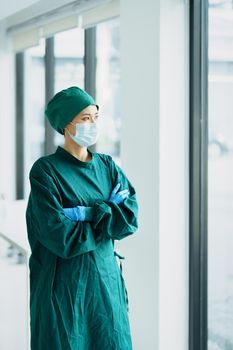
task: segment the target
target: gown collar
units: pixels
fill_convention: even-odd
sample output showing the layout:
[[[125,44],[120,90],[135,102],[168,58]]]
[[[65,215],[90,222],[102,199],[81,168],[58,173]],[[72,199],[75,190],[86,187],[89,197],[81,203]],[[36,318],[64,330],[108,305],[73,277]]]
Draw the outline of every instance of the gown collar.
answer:
[[[91,160],[87,162],[83,161],[80,160],[75,157],[70,153],[62,147],[60,146],[58,146],[56,151],[55,153],[60,156],[61,156],[66,159],[68,160],[66,161],[71,161],[75,164],[82,167],[89,168],[93,167],[95,160],[96,153],[95,152],[91,152],[88,148],[87,151],[92,155],[92,159]]]

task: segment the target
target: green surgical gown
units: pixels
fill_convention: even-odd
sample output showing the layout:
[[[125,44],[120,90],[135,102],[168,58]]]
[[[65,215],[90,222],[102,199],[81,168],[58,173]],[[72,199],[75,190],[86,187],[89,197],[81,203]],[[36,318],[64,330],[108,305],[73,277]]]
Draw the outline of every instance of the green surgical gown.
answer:
[[[33,165],[29,174],[31,188],[26,211],[27,234],[31,249],[29,261],[30,277],[30,310],[31,350],[131,350],[132,346],[127,306],[127,292],[122,274],[117,262],[116,252],[114,250],[114,240],[120,240],[134,233],[138,226],[138,207],[135,190],[123,171],[109,155],[89,151],[93,158],[88,162],[80,161],[63,148],[59,146],[53,154],[39,158]],[[77,205],[93,207],[93,222],[73,221],[64,216],[63,208],[77,207]],[[108,201],[111,192],[119,181],[121,185],[120,190],[129,189],[130,193],[129,197],[119,204]]]

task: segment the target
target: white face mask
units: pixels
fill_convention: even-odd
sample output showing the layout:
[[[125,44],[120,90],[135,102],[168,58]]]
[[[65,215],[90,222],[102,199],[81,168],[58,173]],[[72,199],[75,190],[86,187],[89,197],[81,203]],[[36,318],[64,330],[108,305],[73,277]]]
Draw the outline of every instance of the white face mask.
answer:
[[[70,123],[76,127],[76,134],[74,135],[71,134],[68,129],[66,129],[71,138],[78,144],[83,147],[87,147],[92,145],[95,144],[98,138],[99,134],[99,129],[96,123],[81,123],[73,124],[72,122]]]

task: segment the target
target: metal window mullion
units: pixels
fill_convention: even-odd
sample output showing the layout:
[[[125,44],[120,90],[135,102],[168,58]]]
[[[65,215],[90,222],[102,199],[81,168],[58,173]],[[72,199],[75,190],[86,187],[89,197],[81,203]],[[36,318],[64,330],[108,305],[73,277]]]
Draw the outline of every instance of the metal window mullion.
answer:
[[[45,60],[45,103],[46,105],[53,96],[54,95],[55,75],[55,67],[54,46],[54,38],[52,37],[46,39]],[[55,138],[55,134],[54,130],[51,126],[47,118],[45,118],[45,138],[44,151],[45,155],[53,153],[55,149],[54,138]]]
[[[24,144],[25,133],[24,132],[25,127],[24,122],[25,124],[24,114],[25,110],[24,105],[25,81],[25,71],[24,67],[25,61],[25,54],[22,52],[16,54],[15,59],[16,84],[16,151],[15,149],[16,155],[16,200],[24,199],[24,167],[25,163]]]
[[[96,96],[96,27],[90,27],[92,28],[85,29],[85,45],[84,66],[84,83],[85,89],[95,100]],[[96,145],[91,145],[93,146],[88,147],[91,151],[95,151],[96,147]]]
[[[190,3],[190,248],[189,271],[190,275],[189,282],[189,350],[207,350],[208,338],[208,319],[207,315],[208,297],[207,290],[208,285],[207,266],[208,246],[207,242],[208,216],[208,0],[201,1],[191,0]]]
[[[85,29],[85,53],[84,57],[85,75],[85,80],[84,84],[85,86],[85,90],[94,98],[95,98],[96,92],[96,28],[94,27],[90,27],[92,28]]]

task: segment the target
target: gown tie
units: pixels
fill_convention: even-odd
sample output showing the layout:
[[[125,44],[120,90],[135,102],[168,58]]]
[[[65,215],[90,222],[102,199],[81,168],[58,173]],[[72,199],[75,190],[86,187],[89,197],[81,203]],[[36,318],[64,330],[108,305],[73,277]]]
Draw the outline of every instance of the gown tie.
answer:
[[[114,255],[118,257],[119,258],[120,266],[120,270],[121,278],[123,285],[125,293],[125,297],[127,306],[127,310],[129,313],[129,305],[128,294],[127,290],[123,276],[123,271],[122,264],[121,260],[126,258],[124,257],[115,251],[114,250]]]

